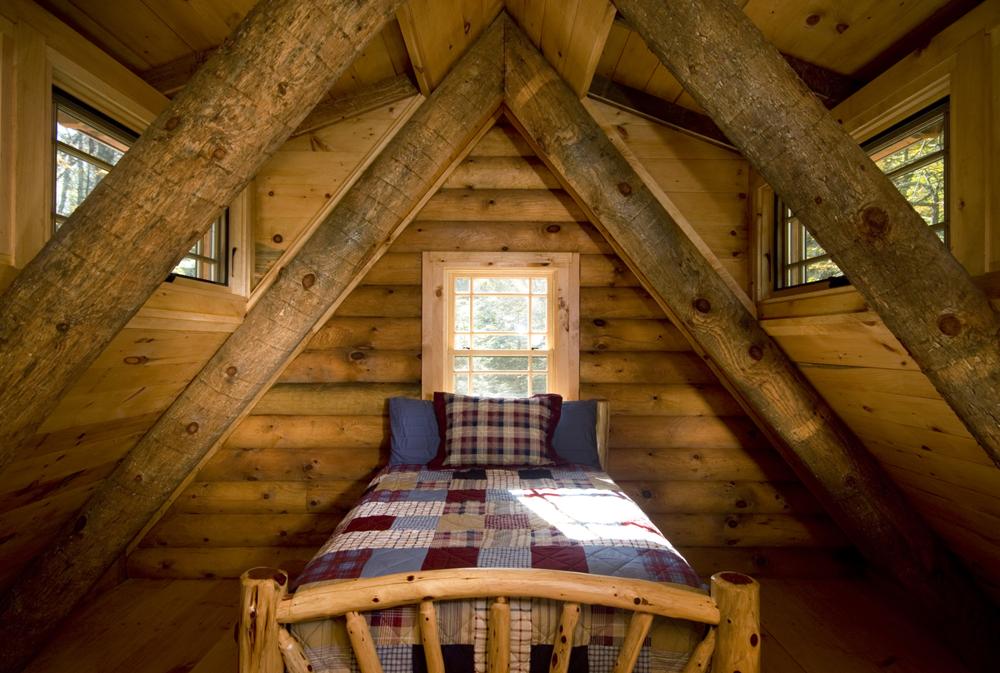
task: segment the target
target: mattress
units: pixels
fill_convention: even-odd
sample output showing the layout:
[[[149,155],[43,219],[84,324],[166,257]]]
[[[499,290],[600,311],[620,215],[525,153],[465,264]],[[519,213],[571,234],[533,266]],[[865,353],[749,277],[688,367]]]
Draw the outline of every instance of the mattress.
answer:
[[[554,569],[701,586],[698,576],[635,503],[604,472],[580,466],[427,470],[419,466],[392,466],[375,476],[362,498],[298,577],[295,587],[420,570],[474,567]],[[442,649],[448,671],[485,671],[487,600],[438,602]],[[511,600],[511,672],[547,671],[559,618],[559,605],[548,600]],[[628,615],[596,606],[584,609],[575,631],[569,670],[575,673],[610,672],[627,627]],[[414,606],[366,613],[385,673],[399,673],[425,670]],[[658,617],[643,648],[636,672],[680,672],[703,633],[703,626]],[[357,671],[341,619],[296,624],[295,633],[303,643],[315,672]]]

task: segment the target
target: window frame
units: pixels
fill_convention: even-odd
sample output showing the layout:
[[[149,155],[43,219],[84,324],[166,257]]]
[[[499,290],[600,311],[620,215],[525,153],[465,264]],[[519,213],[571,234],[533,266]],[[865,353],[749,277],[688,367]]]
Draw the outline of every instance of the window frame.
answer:
[[[883,174],[891,179],[894,175],[912,171],[921,165],[942,159],[944,166],[945,218],[943,223],[928,226],[936,231],[940,228],[944,233],[944,243],[951,251],[951,215],[949,205],[951,184],[950,149],[950,98],[945,96],[863,142],[859,145],[869,156],[886,147],[909,132],[941,117],[943,148],[912,163]],[[773,193],[770,211],[770,225],[772,230],[770,275],[770,291],[772,296],[851,286],[851,280],[842,272],[838,275],[814,281],[782,284],[790,266],[802,268],[811,263],[831,258],[828,253],[790,262],[785,261],[788,243],[786,207],[778,194]],[[799,221],[796,233],[800,236],[809,230]]]
[[[545,275],[550,278],[548,317],[552,338],[547,377],[548,392],[560,394],[564,399],[574,400],[579,398],[579,253],[476,253],[424,252],[422,256],[422,396],[428,400],[435,391],[453,392],[452,370],[449,364],[452,353],[453,285],[449,280],[461,274],[498,276],[523,275]]]

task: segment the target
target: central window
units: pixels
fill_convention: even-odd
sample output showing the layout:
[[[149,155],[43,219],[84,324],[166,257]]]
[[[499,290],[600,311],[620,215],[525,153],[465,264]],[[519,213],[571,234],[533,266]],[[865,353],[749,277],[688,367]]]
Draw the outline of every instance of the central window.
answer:
[[[574,254],[524,254],[424,253],[424,394],[439,390],[486,397],[527,397],[538,393],[556,392],[572,400],[578,393],[578,256]]]

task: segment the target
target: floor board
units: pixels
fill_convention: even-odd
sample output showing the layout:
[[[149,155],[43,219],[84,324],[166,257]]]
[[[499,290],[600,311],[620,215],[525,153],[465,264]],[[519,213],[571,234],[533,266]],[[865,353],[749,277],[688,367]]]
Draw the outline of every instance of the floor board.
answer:
[[[76,613],[50,646],[28,669],[26,673],[230,673],[235,670],[236,647],[232,637],[239,586],[232,580],[129,580]],[[865,580],[802,580],[766,579],[762,581],[763,658],[765,673],[961,673],[965,671],[948,651],[934,639],[930,632],[911,622],[903,609],[893,605],[878,589]]]

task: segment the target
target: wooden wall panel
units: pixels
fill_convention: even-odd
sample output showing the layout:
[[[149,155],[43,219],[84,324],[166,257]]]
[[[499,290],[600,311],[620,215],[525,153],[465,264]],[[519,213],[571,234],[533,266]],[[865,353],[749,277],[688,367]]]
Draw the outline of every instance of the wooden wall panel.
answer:
[[[500,125],[488,134],[287,370],[130,557],[130,573],[150,577],[233,576],[257,562],[278,564],[293,572],[316,550],[388,455],[387,397],[420,394],[420,252],[429,250],[581,252],[581,387],[583,395],[609,399],[612,404],[610,470],[679,547],[690,549],[702,572],[730,566],[764,572],[823,574],[842,566],[836,555],[847,543],[762,436],[604,240],[511,127]],[[692,222],[700,222],[698,205],[725,198],[737,204],[743,160],[687,137],[651,128],[636,117],[620,120],[648,156],[664,162],[653,167],[668,189],[698,190],[700,184],[724,191],[676,192],[702,195],[687,204]],[[734,215],[729,227],[745,232],[742,211]],[[686,156],[704,160],[685,165]]]

